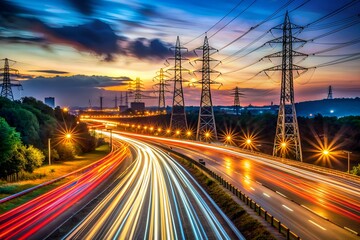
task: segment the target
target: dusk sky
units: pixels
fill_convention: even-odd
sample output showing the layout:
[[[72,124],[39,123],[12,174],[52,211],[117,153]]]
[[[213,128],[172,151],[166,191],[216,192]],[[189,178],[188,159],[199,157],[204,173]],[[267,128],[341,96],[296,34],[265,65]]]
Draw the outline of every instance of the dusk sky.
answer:
[[[213,85],[213,105],[233,105],[231,90],[237,85],[245,96],[240,100],[242,105],[279,104],[280,80],[280,73],[256,74],[262,70],[279,64],[281,59],[260,59],[267,55],[281,50],[281,44],[264,44],[269,40],[281,36],[281,31],[277,30],[268,31],[283,22],[285,13],[288,9],[291,22],[304,27],[301,31],[293,29],[294,36],[309,41],[304,45],[294,44],[294,50],[308,54],[308,58],[300,57],[294,58],[294,63],[310,69],[294,79],[295,101],[316,100],[326,98],[328,86],[332,85],[334,98],[360,97],[360,1],[284,0],[227,0],[223,1],[209,0],[184,0],[180,1],[170,0],[38,0],[34,1],[22,0],[0,1],[0,59],[7,58],[17,61],[10,66],[19,70],[24,89],[21,96],[33,96],[41,100],[48,96],[55,96],[57,105],[66,106],[87,106],[90,98],[93,106],[99,106],[99,95],[105,96],[104,104],[109,107],[114,105],[112,98],[121,91],[126,91],[130,79],[140,78],[144,82],[145,94],[153,97],[153,79],[160,68],[168,69],[174,63],[169,59],[170,66],[165,65],[166,59],[174,55],[170,49],[174,44],[178,35],[183,46],[189,49],[189,53],[183,55],[192,61],[196,59],[193,50],[203,44],[206,31],[211,46],[220,50],[211,56],[222,62],[214,68],[223,74],[215,80],[223,85]],[[184,82],[185,105],[199,105],[201,86],[189,87]],[[201,68],[200,63],[185,61],[183,66],[191,71]],[[200,80],[201,74],[192,75],[185,74],[183,78],[193,81]],[[170,85],[166,105],[172,105],[172,85]],[[147,105],[156,105],[156,99],[144,99]],[[20,98],[19,91],[14,87],[14,96]]]

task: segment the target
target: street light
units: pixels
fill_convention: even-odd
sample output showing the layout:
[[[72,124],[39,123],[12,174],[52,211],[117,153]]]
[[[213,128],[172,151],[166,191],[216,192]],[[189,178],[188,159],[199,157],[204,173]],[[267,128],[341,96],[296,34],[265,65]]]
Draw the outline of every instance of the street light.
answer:
[[[247,139],[246,142],[246,144],[250,145],[252,142],[252,140],[251,139]]]
[[[51,165],[51,138],[48,138],[48,152],[49,166]],[[70,140],[72,136],[71,133],[66,133],[64,136],[64,137],[66,140]]]
[[[48,152],[49,166],[51,165],[51,138],[48,138]]]
[[[350,173],[350,155],[352,152],[344,150],[343,149],[343,153],[347,154],[348,164],[348,171],[346,172]]]

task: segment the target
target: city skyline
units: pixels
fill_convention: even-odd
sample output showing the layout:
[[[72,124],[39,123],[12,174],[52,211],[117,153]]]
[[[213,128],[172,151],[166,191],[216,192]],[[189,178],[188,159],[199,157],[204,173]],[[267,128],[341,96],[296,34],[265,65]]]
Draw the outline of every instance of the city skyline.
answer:
[[[307,59],[297,58],[295,63],[310,68],[307,72],[294,80],[296,102],[326,98],[328,85],[333,85],[334,97],[358,97],[360,90],[359,50],[360,22],[355,6],[359,3],[330,1],[325,7],[320,1],[274,1],[265,8],[265,1],[232,1],[224,3],[219,6],[217,1],[196,2],[188,1],[156,1],[150,4],[145,1],[128,2],[124,1],[53,1],[49,3],[42,1],[28,3],[24,1],[2,1],[0,11],[1,25],[0,40],[2,44],[1,58],[9,58],[18,62],[11,66],[19,70],[24,89],[23,96],[32,96],[42,100],[46,96],[54,96],[61,106],[87,106],[90,98],[95,107],[101,94],[108,99],[105,105],[112,106],[111,101],[119,91],[125,91],[129,80],[139,77],[144,81],[146,95],[152,95],[153,78],[162,66],[166,70],[165,60],[174,54],[168,49],[174,45],[178,34],[182,44],[190,50],[188,57],[193,61],[196,57],[191,50],[201,46],[206,32],[211,46],[221,50],[212,56],[223,63],[215,68],[223,74],[216,81],[222,83],[222,87],[213,86],[213,105],[232,105],[233,101],[230,91],[237,85],[246,96],[240,100],[242,105],[279,104],[280,74],[273,74],[270,79],[264,74],[255,75],[260,71],[278,64],[276,60],[272,62],[266,60],[256,63],[260,58],[281,50],[281,44],[261,47],[266,41],[281,36],[281,31],[267,31],[271,28],[282,23],[287,9],[292,23],[306,27],[295,36],[310,41],[298,50],[310,55]],[[201,87],[187,87],[184,82],[185,105],[199,105]],[[183,66],[192,71],[202,67],[192,62]],[[200,80],[201,74],[184,76],[190,81]],[[171,106],[172,90],[170,86],[166,104]],[[156,99],[146,99],[147,105],[156,105]],[[343,6],[345,8],[331,16],[327,15]],[[322,63],[330,63],[328,67],[322,67]],[[14,96],[20,96],[14,88]],[[232,43],[237,38],[241,39]]]

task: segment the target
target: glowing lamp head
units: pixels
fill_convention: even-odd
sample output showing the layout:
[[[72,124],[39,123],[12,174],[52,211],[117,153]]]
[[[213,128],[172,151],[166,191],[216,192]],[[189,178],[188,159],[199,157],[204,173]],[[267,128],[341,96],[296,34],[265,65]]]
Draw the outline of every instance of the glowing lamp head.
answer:
[[[65,136],[66,139],[70,139],[71,138],[71,134],[69,133],[68,132]]]
[[[191,131],[187,131],[186,135],[187,133],[187,136],[189,136],[191,135]]]
[[[247,144],[251,144],[252,140],[251,139],[247,139],[246,142]]]
[[[206,138],[210,137],[210,133],[208,132],[206,132],[205,135]]]
[[[178,129],[176,132],[176,135],[179,135],[180,133],[180,131]]]
[[[152,127],[150,127],[150,131],[153,131],[155,129]]]
[[[69,109],[66,107],[64,107],[63,110],[64,112],[68,112]]]
[[[282,148],[285,148],[287,146],[286,142],[282,142],[281,145]]]
[[[328,155],[329,153],[330,152],[326,149],[322,151],[324,152],[323,153],[324,155]]]
[[[158,128],[157,131],[160,132],[163,130],[160,128]]]
[[[166,133],[170,133],[170,129],[168,129],[167,128]]]
[[[229,134],[227,137],[226,135],[226,140],[229,141],[231,140],[231,136]]]

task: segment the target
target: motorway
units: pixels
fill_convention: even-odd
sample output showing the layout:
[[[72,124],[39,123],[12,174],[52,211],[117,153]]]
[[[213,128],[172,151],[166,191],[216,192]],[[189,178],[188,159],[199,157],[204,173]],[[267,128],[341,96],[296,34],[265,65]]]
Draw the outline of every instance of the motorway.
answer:
[[[244,239],[228,218],[224,214],[202,188],[198,184],[187,171],[182,168],[173,158],[158,148],[140,141],[124,137],[117,134],[112,134],[114,139],[119,139],[127,143],[134,151],[136,156],[132,166],[117,183],[112,190],[83,221],[73,228],[65,238],[70,239],[187,239]]]
[[[162,150],[138,140],[123,137],[117,134],[112,134],[114,139],[113,144],[118,145],[116,151],[82,171],[76,178],[10,211],[0,215],[0,239],[56,239],[60,238],[73,239],[193,239],[245,239],[232,223],[188,172],[179,165],[175,160]],[[84,207],[89,208],[86,214],[70,228],[62,226],[77,219],[77,212],[82,211]],[[91,208],[86,205],[92,201]]]
[[[204,158],[207,167],[231,183],[253,199],[303,239],[359,239],[350,230],[360,232],[360,183],[329,174],[323,174],[290,166],[274,160],[241,152],[215,144],[202,144],[197,142],[140,135],[128,133],[121,134],[153,143],[159,143],[166,147],[171,147],[175,151],[195,159]],[[344,227],[351,229],[345,231]]]

